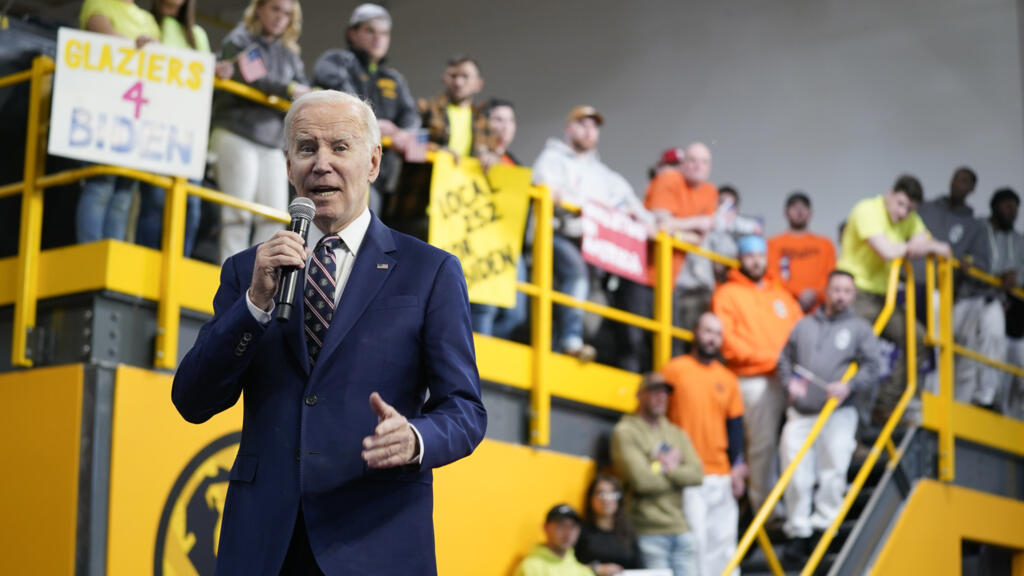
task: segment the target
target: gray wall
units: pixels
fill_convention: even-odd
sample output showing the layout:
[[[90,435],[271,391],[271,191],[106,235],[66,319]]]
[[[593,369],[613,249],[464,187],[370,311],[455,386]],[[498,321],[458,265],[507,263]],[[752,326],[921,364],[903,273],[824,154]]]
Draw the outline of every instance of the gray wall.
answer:
[[[943,193],[954,167],[967,163],[980,173],[978,192],[970,199],[979,214],[987,214],[987,200],[995,186],[1024,186],[1024,126],[1017,2],[1010,0],[937,0],[848,2],[812,0],[770,0],[708,3],[659,1],[571,0],[492,3],[469,0],[430,2],[400,0],[388,3],[395,19],[392,63],[404,72],[417,96],[439,92],[444,58],[463,51],[480,59],[486,82],[484,94],[511,98],[519,108],[519,136],[513,148],[525,162],[533,162],[547,137],[560,135],[566,112],[575,104],[592,103],[607,115],[600,148],[605,162],[623,173],[642,196],[648,168],[663,148],[699,139],[709,144],[714,154],[713,181],[734,183],[743,195],[743,211],[765,216],[769,233],[782,229],[781,200],[792,188],[806,189],[816,201],[815,229],[832,237],[856,199],[885,190],[900,172],[908,171],[922,178],[928,198]],[[345,19],[355,2],[306,1],[306,31],[301,42],[309,65],[324,48],[340,42]]]
[[[769,234],[782,229],[781,201],[795,187],[808,191],[816,201],[813,228],[831,237],[856,200],[885,190],[900,172],[908,171],[922,178],[928,198],[943,194],[954,167],[967,163],[980,173],[978,192],[970,199],[979,215],[987,214],[990,192],[1002,184],[1024,189],[1024,127],[1021,68],[1020,7],[1024,0],[919,0],[842,2],[838,0],[756,0],[721,2],[650,0],[525,0],[510,2],[395,0],[387,3],[395,18],[392,63],[406,74],[415,94],[426,97],[439,91],[444,58],[459,51],[479,58],[486,80],[484,95],[508,97],[518,105],[520,133],[512,149],[527,163],[535,158],[547,137],[560,135],[566,113],[574,104],[591,103],[607,115],[600,150],[605,161],[624,175],[642,196],[646,183],[646,170],[663,148],[699,139],[709,144],[714,154],[713,181],[734,183],[743,195],[743,212],[765,216]],[[308,68],[325,48],[343,44],[343,29],[355,1],[306,0],[303,48]],[[199,12],[229,24],[237,21],[246,0],[199,0]],[[216,43],[223,33],[209,18],[202,20]]]

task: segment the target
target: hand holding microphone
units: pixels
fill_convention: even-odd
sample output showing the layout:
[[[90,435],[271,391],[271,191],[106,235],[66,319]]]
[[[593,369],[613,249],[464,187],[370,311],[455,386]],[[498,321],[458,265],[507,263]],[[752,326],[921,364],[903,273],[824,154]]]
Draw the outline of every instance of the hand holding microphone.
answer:
[[[310,199],[299,197],[292,201],[288,209],[293,219],[288,229],[277,232],[271,239],[261,244],[257,249],[252,281],[249,290],[249,297],[255,305],[266,311],[270,310],[272,303],[277,303],[275,314],[279,321],[287,321],[293,308],[296,288],[305,265],[309,250],[305,245],[310,223],[315,213],[315,206]]]

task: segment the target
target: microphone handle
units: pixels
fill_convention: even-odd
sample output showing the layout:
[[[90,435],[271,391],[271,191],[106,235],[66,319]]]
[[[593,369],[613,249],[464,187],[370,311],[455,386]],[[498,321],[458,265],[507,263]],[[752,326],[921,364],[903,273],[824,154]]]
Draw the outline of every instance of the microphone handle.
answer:
[[[301,270],[295,267],[282,267],[277,297],[275,301],[275,319],[280,322],[288,322],[291,318],[297,286],[301,277]],[[310,220],[303,218],[294,218],[288,230],[298,233],[305,243],[308,235]]]

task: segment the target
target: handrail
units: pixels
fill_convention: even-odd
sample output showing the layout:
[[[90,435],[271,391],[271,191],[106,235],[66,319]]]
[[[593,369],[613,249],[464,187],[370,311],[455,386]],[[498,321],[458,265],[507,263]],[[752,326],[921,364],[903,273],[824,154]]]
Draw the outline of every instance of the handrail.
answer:
[[[801,576],[811,576],[817,568],[866,481],[886,444],[890,441],[892,433],[902,418],[907,406],[917,391],[917,364],[915,303],[914,276],[913,266],[908,261],[904,261],[906,284],[909,288],[905,291],[905,302],[906,338],[905,357],[907,368],[907,383],[898,403],[888,419],[853,481],[850,485],[839,511],[832,523],[819,540],[808,561],[801,572]],[[951,275],[943,280],[942,287],[951,286]],[[951,318],[943,316],[943,322],[951,326]]]
[[[781,497],[800,463],[817,438],[828,419],[839,405],[835,398],[830,398],[823,407],[810,432],[793,459],[785,469],[760,508],[738,544],[736,550],[722,574],[728,575],[738,568],[755,538],[764,546],[762,539],[758,536]],[[885,302],[873,326],[875,334],[880,334],[889,320],[896,306],[896,296],[898,289],[900,268],[903,263],[903,258],[891,261]],[[840,381],[846,383],[855,375],[858,368],[853,362],[847,369]]]

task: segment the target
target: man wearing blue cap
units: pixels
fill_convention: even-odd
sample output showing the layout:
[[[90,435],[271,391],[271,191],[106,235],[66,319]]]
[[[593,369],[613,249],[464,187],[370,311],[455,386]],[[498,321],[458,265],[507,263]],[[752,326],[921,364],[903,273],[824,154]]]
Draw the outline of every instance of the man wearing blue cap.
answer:
[[[767,270],[766,242],[761,236],[747,235],[737,240],[740,268],[729,272],[728,281],[717,288],[713,296],[712,309],[722,322],[723,342],[721,352],[728,368],[737,375],[745,409],[744,421],[747,444],[747,461],[750,470],[748,493],[752,508],[760,508],[772,485],[773,466],[778,446],[778,433],[787,401],[786,393],[775,377],[777,361],[793,327],[803,316],[800,306],[790,293]]]

